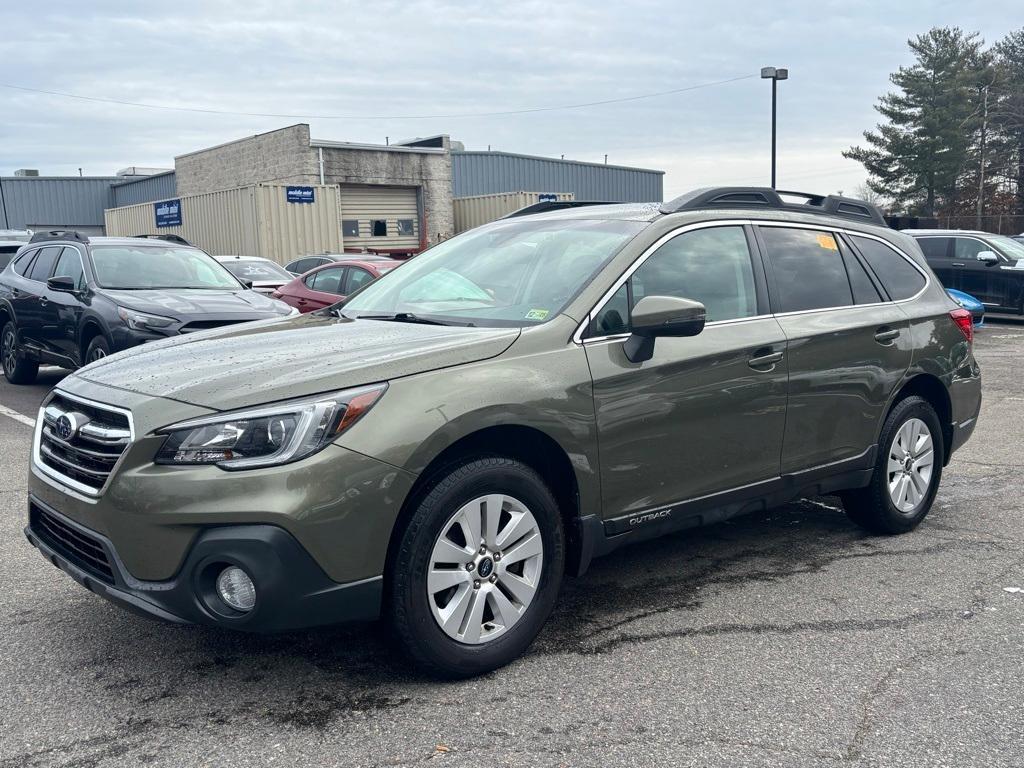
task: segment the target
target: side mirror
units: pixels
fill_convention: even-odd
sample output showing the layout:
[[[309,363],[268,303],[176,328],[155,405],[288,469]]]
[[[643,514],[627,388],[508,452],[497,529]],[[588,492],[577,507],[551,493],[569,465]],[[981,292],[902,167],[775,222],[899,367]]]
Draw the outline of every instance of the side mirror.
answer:
[[[251,290],[253,286],[253,281],[243,278],[239,278],[239,280],[245,289]]]
[[[72,277],[66,276],[56,276],[48,278],[47,283],[48,289],[58,292],[62,292],[75,293],[77,290],[75,281]]]
[[[983,263],[987,266],[991,266],[999,263],[1000,260],[998,255],[992,251],[980,251],[976,257],[978,261]]]
[[[623,346],[627,359],[635,363],[646,361],[652,357],[655,339],[659,336],[688,337],[697,335],[703,331],[706,320],[706,310],[703,304],[693,300],[664,296],[646,296],[637,303],[631,312],[631,323],[632,333]]]

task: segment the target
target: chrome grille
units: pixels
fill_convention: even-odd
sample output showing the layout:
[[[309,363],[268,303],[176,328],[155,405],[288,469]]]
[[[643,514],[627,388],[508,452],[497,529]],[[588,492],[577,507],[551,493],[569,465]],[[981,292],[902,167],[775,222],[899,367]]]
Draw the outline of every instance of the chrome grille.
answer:
[[[103,488],[114,467],[132,439],[131,421],[127,412],[70,396],[58,392],[42,410],[37,424],[35,460],[42,470],[78,490],[96,496]]]

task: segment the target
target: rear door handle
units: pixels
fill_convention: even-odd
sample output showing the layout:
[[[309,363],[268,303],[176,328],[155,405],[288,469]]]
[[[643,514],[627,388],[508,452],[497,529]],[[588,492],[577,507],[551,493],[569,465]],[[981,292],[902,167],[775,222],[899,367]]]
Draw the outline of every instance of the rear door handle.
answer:
[[[883,344],[887,344],[900,336],[900,329],[884,328],[878,329],[874,335],[875,340]]]
[[[752,368],[761,368],[774,365],[783,359],[783,352],[777,351],[757,350],[760,354],[756,354],[748,360],[748,365]]]
[[[957,262],[953,262],[952,265],[954,267],[965,267],[965,263]]]

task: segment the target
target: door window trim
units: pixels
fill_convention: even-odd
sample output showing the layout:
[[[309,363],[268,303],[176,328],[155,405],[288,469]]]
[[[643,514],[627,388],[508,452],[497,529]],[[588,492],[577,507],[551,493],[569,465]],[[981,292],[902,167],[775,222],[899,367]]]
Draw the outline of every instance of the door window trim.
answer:
[[[748,322],[771,317],[786,317],[846,309],[861,309],[891,304],[896,305],[914,301],[927,291],[932,282],[929,274],[899,247],[882,237],[862,231],[844,228],[784,221],[771,221],[752,219],[723,219],[683,225],[661,236],[638,257],[611,286],[584,317],[572,336],[572,341],[579,345],[628,338],[630,333],[588,337],[584,336],[593,319],[618,290],[647,259],[663,245],[676,236],[694,230],[722,226],[750,226],[756,231],[758,227],[774,227],[804,229],[843,235],[845,240],[855,236],[875,240],[892,249],[903,258],[925,278],[925,284],[917,293],[910,297],[898,301],[890,300],[866,304],[855,304],[833,307],[827,307],[778,313],[771,311],[749,317],[709,322],[705,327]],[[759,256],[751,249],[751,258]],[[770,301],[774,299],[769,286]],[[759,241],[756,246],[762,249]]]

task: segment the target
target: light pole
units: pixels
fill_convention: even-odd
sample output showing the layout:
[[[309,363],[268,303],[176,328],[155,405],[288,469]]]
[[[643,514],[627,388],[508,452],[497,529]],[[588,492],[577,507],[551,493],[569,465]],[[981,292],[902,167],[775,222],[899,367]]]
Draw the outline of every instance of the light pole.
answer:
[[[761,79],[770,79],[772,82],[772,109],[771,132],[771,188],[776,189],[776,125],[777,81],[784,80],[788,79],[788,69],[784,68],[768,67],[761,68]]]

